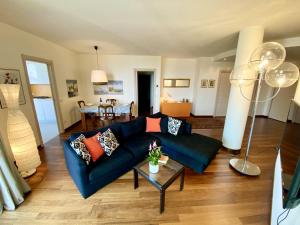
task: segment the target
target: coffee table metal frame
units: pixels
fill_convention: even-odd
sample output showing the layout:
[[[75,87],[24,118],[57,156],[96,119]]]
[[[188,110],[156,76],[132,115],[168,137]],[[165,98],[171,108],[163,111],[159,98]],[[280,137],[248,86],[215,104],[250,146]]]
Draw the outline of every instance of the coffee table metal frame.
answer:
[[[183,165],[182,164],[182,168],[175,172],[170,179],[169,179],[162,185],[155,180],[156,179],[151,179],[149,175],[144,172],[144,171],[140,169],[140,167],[149,161],[145,160],[144,161],[140,163],[136,166],[133,168],[134,176],[134,189],[137,189],[139,186],[138,176],[139,174],[143,177],[155,187],[160,191],[160,213],[162,213],[164,212],[165,204],[165,192],[168,187],[180,176],[180,191],[182,191],[184,187],[184,183],[185,169]],[[164,166],[163,164],[159,166]],[[171,160],[173,159],[168,159]]]

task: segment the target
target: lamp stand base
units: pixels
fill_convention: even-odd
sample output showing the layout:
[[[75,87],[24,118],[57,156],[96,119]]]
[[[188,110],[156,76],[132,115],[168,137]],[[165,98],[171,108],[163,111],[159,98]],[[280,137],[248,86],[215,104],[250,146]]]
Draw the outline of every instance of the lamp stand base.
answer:
[[[240,173],[249,176],[256,176],[260,175],[261,171],[259,167],[256,165],[248,161],[246,161],[243,159],[239,159],[233,158],[235,159],[231,159],[229,162],[232,168],[233,168]]]
[[[31,169],[33,170],[25,171],[20,172],[21,176],[24,178],[26,178],[34,174],[37,170],[35,169]]]

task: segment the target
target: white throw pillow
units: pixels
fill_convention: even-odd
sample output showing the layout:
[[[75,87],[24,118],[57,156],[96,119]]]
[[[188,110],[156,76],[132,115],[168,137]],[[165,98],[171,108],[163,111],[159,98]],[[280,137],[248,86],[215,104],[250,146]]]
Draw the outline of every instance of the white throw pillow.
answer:
[[[177,136],[179,130],[182,123],[182,121],[171,117],[168,117],[168,132],[173,135]]]
[[[106,155],[110,156],[113,152],[114,151],[116,150],[119,145],[119,144],[115,136],[111,130],[112,129],[107,129],[107,130],[100,135],[99,134],[98,140],[104,151],[105,151]]]

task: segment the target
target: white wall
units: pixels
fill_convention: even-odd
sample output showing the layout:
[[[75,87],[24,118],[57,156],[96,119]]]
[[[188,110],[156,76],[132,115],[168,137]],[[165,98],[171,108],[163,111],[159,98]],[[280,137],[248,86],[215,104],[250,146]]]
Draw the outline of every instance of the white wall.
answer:
[[[66,79],[78,79],[79,85],[79,95],[81,94],[82,86],[79,78],[77,66],[78,62],[76,54],[68,50],[53,43],[5,24],[0,23],[0,28],[1,32],[0,39],[0,47],[1,51],[0,56],[0,68],[8,68],[20,70],[22,83],[25,94],[26,104],[20,106],[21,109],[25,114],[31,124],[37,139],[38,144],[41,144],[37,134],[37,126],[35,123],[32,111],[33,109],[29,97],[28,89],[21,57],[21,54],[37,57],[53,61],[60,104],[64,129],[80,119],[80,116],[76,107],[76,101],[82,97],[68,98],[66,86]],[[0,133],[3,138],[4,145],[8,146],[8,142],[6,134],[6,127],[7,109],[0,109]]]
[[[198,68],[197,66],[198,75],[196,77],[194,84],[194,93],[193,108],[192,113],[195,115],[201,115],[210,116],[214,115],[216,98],[218,83],[218,79],[220,71],[224,70],[228,71],[232,70],[233,62],[213,62],[213,58],[207,57],[202,57],[198,59]],[[215,88],[201,88],[201,79],[215,79]]]
[[[195,58],[163,58],[162,63],[162,80],[165,78],[179,78],[190,79],[190,87],[188,88],[163,88],[162,86],[162,94],[160,95],[164,96],[164,94],[169,94],[169,95],[172,99],[180,101],[184,98],[189,100],[189,101],[193,102],[193,85],[195,81],[195,77],[197,72],[197,59]]]
[[[282,184],[281,167],[281,163],[280,154],[278,154],[275,165],[274,177],[273,190],[272,204],[271,221],[271,225],[276,225],[277,223],[277,217],[286,209],[283,209],[282,194]],[[295,207],[297,208],[291,209],[291,210],[288,217],[279,225],[294,225],[299,224],[300,218],[300,206]],[[283,216],[282,215],[281,219],[285,217]]]
[[[232,70],[233,62],[214,62],[212,58],[163,58],[159,56],[118,55],[100,55],[100,67],[106,71],[108,75],[108,79],[123,80],[124,90],[124,95],[94,95],[92,83],[90,81],[90,74],[91,70],[96,68],[96,59],[95,55],[81,54],[79,58],[80,75],[82,80],[84,100],[88,102],[99,102],[100,96],[102,99],[111,98],[117,98],[120,102],[127,103],[133,100],[136,100],[136,86],[135,69],[156,69],[156,79],[155,83],[160,87],[156,87],[155,94],[154,112],[159,111],[159,107],[160,96],[167,92],[176,100],[182,100],[182,98],[189,98],[193,103],[193,115],[213,115],[215,108],[215,102],[218,84],[218,77],[221,70]],[[163,78],[191,78],[191,88],[165,88],[161,87]],[[200,86],[201,79],[215,79],[216,81],[215,88],[211,88],[201,89]]]
[[[136,100],[136,78],[135,69],[144,69],[155,70],[155,84],[158,86],[155,86],[155,91],[154,112],[159,111],[160,103],[161,68],[161,56],[149,56],[127,55],[102,55],[99,57],[101,70],[102,68],[107,72],[109,80],[123,80],[124,95],[112,95],[114,96],[106,95],[94,95],[93,88],[92,84],[90,80],[90,74],[91,70],[96,68],[96,55],[91,55],[83,54],[79,55],[80,75],[81,76],[83,88],[85,99],[88,102],[99,102],[99,98],[105,99],[110,98],[116,98],[122,103],[129,103],[133,100],[137,101]]]

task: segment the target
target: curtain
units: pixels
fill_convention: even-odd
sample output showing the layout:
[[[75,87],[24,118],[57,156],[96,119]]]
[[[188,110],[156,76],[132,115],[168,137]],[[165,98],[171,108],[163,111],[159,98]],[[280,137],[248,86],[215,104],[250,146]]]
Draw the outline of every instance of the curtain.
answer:
[[[21,204],[24,200],[24,195],[30,191],[30,187],[20,175],[16,167],[12,161],[7,157],[4,147],[0,138],[0,215],[3,211],[3,209],[8,210],[15,210],[17,205]]]

